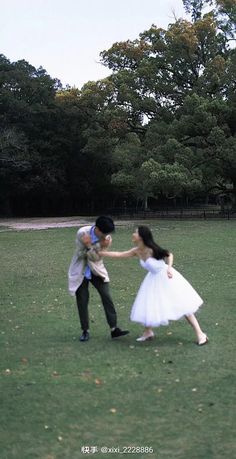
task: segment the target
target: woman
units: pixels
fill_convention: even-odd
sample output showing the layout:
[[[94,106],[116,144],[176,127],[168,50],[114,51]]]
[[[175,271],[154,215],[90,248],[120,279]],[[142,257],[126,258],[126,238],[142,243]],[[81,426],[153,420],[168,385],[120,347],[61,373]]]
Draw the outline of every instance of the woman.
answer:
[[[104,256],[118,258],[139,257],[141,266],[149,272],[144,279],[140,287],[132,308],[130,317],[132,321],[143,324],[145,328],[142,336],[137,339],[137,341],[145,341],[154,337],[154,333],[151,327],[157,327],[161,325],[168,325],[169,320],[177,320],[184,316],[194,329],[197,339],[197,343],[200,347],[208,342],[208,337],[201,329],[199,324],[194,314],[202,304],[203,300],[183,276],[172,267],[173,263],[173,255],[169,251],[162,248],[155,243],[153,236],[150,230],[147,226],[139,226],[135,233],[133,234],[132,239],[136,246],[135,248],[123,252],[99,251],[99,256]]]

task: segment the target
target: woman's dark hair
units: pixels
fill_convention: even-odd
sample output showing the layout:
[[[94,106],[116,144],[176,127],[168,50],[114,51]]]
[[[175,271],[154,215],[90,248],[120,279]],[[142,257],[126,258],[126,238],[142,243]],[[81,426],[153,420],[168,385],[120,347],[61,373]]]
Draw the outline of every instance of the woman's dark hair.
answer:
[[[169,251],[160,247],[160,246],[155,243],[151,230],[146,226],[139,226],[138,229],[139,236],[142,238],[144,244],[148,247],[152,249],[153,253],[153,257],[159,260],[169,256]]]

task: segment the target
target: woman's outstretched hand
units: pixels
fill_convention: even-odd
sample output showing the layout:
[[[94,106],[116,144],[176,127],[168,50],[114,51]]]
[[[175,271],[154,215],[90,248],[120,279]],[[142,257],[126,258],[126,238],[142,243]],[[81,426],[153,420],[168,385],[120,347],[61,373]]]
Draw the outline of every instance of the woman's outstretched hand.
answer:
[[[112,237],[109,235],[105,236],[107,237],[101,239],[100,242],[101,247],[102,251],[104,249],[106,249],[111,246],[112,242]]]
[[[172,278],[173,276],[173,272],[171,267],[168,267],[167,270],[167,274],[168,278]]]

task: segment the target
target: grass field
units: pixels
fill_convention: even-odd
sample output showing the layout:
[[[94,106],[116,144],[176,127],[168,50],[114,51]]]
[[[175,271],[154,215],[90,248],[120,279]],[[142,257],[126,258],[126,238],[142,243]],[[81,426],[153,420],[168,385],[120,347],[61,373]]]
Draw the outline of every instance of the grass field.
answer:
[[[1,321],[0,332],[1,354],[0,378],[1,392],[0,429],[0,459],[78,459],[89,456],[99,459],[121,457],[118,451],[103,453],[100,447],[118,448],[130,458],[181,459],[231,459],[236,456],[235,435],[235,350],[236,222],[232,221],[158,221],[149,223],[158,241],[175,254],[175,266],[192,284],[206,302],[198,314],[202,329],[208,333],[210,344],[199,348],[194,343],[195,337],[190,327],[184,319],[157,330],[155,340],[139,344],[135,340],[142,330],[140,326],[129,322],[130,309],[139,285],[145,274],[136,260],[105,260],[111,279],[112,296],[116,305],[120,327],[129,327],[130,335],[112,342],[97,292],[91,286],[90,293],[91,340],[87,343],[79,343],[80,327],[74,300],[67,292],[67,270],[74,248],[76,228],[16,232],[4,230],[0,232],[1,270]],[[130,237],[134,226],[131,222],[127,227],[119,228],[113,238],[113,250],[131,248]],[[90,455],[82,451],[82,447],[90,447]],[[138,447],[153,448],[142,452]],[[129,446],[134,448],[125,450]]]

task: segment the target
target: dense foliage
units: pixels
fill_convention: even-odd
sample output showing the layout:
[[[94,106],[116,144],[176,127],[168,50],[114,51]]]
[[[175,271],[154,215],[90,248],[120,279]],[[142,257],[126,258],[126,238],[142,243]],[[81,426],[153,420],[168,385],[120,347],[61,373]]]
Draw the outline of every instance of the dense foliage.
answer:
[[[116,43],[108,50],[101,52],[101,62],[111,70],[111,76],[105,79],[85,84],[81,90],[69,87],[63,88],[59,80],[52,79],[43,68],[36,69],[25,61],[11,62],[4,56],[0,54],[0,215],[52,215],[100,212],[121,205],[157,206],[172,203],[184,205],[195,202],[236,202],[236,50],[235,46],[236,0],[182,0],[190,20],[178,19],[165,30],[152,25],[150,29],[141,33],[136,40]]]

